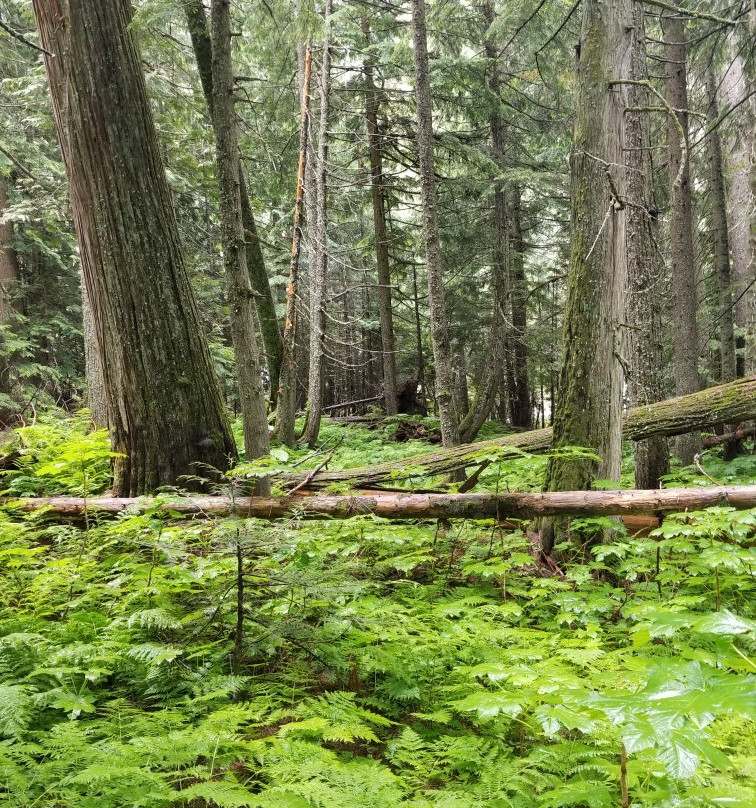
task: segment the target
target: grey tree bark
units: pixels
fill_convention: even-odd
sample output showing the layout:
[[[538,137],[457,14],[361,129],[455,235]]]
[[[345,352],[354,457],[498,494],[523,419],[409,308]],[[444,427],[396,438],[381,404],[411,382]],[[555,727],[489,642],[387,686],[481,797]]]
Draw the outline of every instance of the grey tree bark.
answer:
[[[558,403],[554,419],[552,447],[581,446],[593,449],[601,461],[552,456],[547,467],[546,491],[589,489],[595,477],[618,481],[620,474],[623,383],[620,338],[625,306],[626,260],[625,246],[626,226],[626,186],[623,151],[627,86],[610,82],[629,78],[632,58],[633,0],[584,0],[578,56],[572,160],[572,241],[564,326],[564,334]],[[543,550],[550,552],[554,544],[567,537],[566,523],[545,520],[542,529]]]
[[[435,393],[441,423],[442,441],[445,446],[454,446],[460,442],[458,419],[454,404],[454,359],[451,346],[443,283],[443,272],[438,225],[437,198],[434,171],[434,156],[432,118],[425,7],[425,0],[412,0],[412,30],[415,72],[415,90],[418,124],[417,138],[419,157],[419,170],[423,211],[423,235],[425,244],[426,264],[430,309],[430,321],[435,373]]]
[[[15,308],[15,295],[19,272],[16,250],[13,245],[14,231],[13,223],[3,221],[8,205],[8,198],[5,178],[0,177],[0,326],[10,326]],[[0,393],[7,395],[11,392],[10,373],[10,367],[5,355],[0,355]],[[12,415],[11,408],[6,408],[0,405],[0,425],[7,423]],[[0,346],[4,339],[0,331]]]
[[[675,392],[680,395],[696,392],[701,388],[698,366],[699,340],[696,316],[698,302],[693,243],[688,131],[687,52],[684,21],[681,16],[663,14],[661,18],[666,66],[665,94],[668,106],[675,111],[668,114],[667,133],[667,160],[670,197],[669,232],[674,326],[673,330]],[[693,434],[679,437],[675,443],[675,451],[684,465],[690,464],[700,447],[700,437]]]
[[[756,289],[752,283],[756,274],[756,254],[750,233],[756,226],[756,198],[753,193],[756,186],[756,152],[754,148],[754,129],[756,125],[756,103],[752,98],[731,114],[726,130],[726,148],[728,227],[731,248],[735,323],[737,330],[737,376],[756,374]],[[744,71],[744,64],[734,32],[729,38],[728,67],[722,79],[723,102],[731,108],[744,98],[749,90]]]
[[[394,332],[391,277],[386,216],[386,200],[383,171],[382,138],[378,121],[380,102],[380,93],[374,83],[375,57],[369,54],[364,63],[366,116],[371,178],[371,194],[378,283],[379,310],[382,353],[384,408],[387,415],[397,414],[397,390],[396,349]],[[370,43],[370,30],[367,18],[363,18],[363,29],[368,47]]]
[[[631,406],[642,406],[664,399],[661,321],[661,299],[660,288],[662,264],[659,242],[658,214],[653,191],[653,171],[651,145],[648,90],[640,85],[628,85],[628,109],[625,120],[625,162],[627,169],[626,247],[627,251],[627,320],[626,339],[629,370],[627,381],[628,395]],[[635,487],[641,489],[659,488],[659,478],[669,471],[669,452],[666,437],[659,435],[635,443]],[[631,80],[648,81],[645,44],[644,9],[642,4],[636,2],[633,9],[634,23],[632,50]]]
[[[213,107],[223,258],[226,277],[230,324],[242,416],[246,460],[268,455],[270,446],[267,418],[255,324],[254,298],[247,266],[245,237],[242,214],[238,141],[234,107],[234,84],[231,45],[230,0],[212,0],[212,74],[215,93]],[[258,494],[270,493],[270,483],[263,477],[258,484]]]
[[[91,304],[107,395],[114,460],[114,492],[138,496],[159,486],[180,484],[182,476],[203,473],[208,466],[226,470],[236,451],[183,258],[138,54],[127,29],[132,9],[124,0],[61,0],[55,3],[33,0],[42,45],[49,53],[45,57],[56,127],[66,169],[84,279]]]
[[[240,163],[239,172],[239,185],[246,245],[246,265],[254,295],[256,311],[265,352],[270,380],[270,392],[271,406],[274,410],[276,406],[282,352],[282,337],[276,313],[275,300],[269,281],[255,219],[243,170]],[[184,0],[184,9],[204,96],[212,122],[213,120],[214,93],[212,67],[212,43],[202,0]]]
[[[330,111],[331,81],[331,26],[332,0],[324,0],[324,38],[322,44],[319,97],[320,103],[317,150],[314,177],[314,220],[311,233],[316,247],[310,267],[310,295],[309,299],[310,325],[307,419],[303,439],[311,448],[315,445],[319,432],[323,409],[323,398],[326,321],[326,304],[328,257],[327,197],[328,193],[328,128]]]

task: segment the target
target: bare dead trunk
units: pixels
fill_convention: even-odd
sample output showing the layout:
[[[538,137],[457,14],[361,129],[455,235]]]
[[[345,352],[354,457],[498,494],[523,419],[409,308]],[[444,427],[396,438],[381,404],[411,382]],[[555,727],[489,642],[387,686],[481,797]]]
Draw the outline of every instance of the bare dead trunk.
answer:
[[[549,515],[594,516],[619,515],[654,515],[723,506],[746,509],[756,506],[756,485],[613,491],[573,491],[541,493],[477,494],[443,494],[377,493],[340,496],[318,495],[293,495],[277,498],[253,497],[179,497],[160,502],[149,498],[90,498],[64,497],[16,499],[0,498],[0,504],[21,512],[31,512],[43,508],[51,515],[74,517],[84,513],[117,514],[129,508],[141,511],[150,508],[205,519],[234,515],[264,519],[296,518],[315,519],[329,518],[342,519],[372,514],[386,519],[527,519]]]

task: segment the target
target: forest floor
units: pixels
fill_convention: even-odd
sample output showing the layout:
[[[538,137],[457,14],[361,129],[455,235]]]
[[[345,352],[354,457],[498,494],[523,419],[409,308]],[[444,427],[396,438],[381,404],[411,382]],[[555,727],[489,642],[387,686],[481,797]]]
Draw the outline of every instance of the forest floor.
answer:
[[[490,521],[393,523],[368,516],[339,521],[180,520],[154,511],[107,520],[53,521],[42,513],[23,518],[0,510],[0,803],[18,808],[92,808],[188,806],[287,808],[558,808],[562,806],[728,806],[746,808],[756,804],[754,583],[756,512],[719,508],[668,517],[650,537],[628,536],[622,524],[605,519],[574,520],[574,531],[612,526],[614,541],[594,549],[593,560],[547,576],[535,563],[526,527],[504,529]],[[94,495],[108,486],[109,454],[105,434],[89,432],[85,417],[46,417],[22,431],[24,457],[21,469],[3,473],[0,488],[11,496]],[[315,468],[334,446],[331,469],[410,456],[433,446],[390,440],[396,423],[378,429],[324,423],[324,454],[275,450],[269,463],[241,464],[237,476]],[[476,490],[538,490],[546,458],[523,454],[491,464]],[[727,464],[711,449],[702,462],[708,474],[724,483],[756,483],[756,454],[743,455]],[[696,469],[676,469],[667,485],[711,485]],[[624,482],[631,486],[632,457],[628,446]]]

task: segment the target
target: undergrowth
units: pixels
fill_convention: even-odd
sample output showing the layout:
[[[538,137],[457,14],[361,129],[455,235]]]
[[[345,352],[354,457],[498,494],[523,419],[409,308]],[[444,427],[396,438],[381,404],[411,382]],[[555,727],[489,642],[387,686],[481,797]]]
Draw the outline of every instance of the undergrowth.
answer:
[[[387,522],[369,516],[340,521],[181,520],[152,511],[62,524],[40,512],[23,518],[8,507],[0,515],[0,805],[16,808],[207,807],[318,808],[558,808],[562,806],[753,806],[754,701],[753,544],[756,512],[720,508],[669,517],[650,537],[628,536],[618,525],[613,542],[595,548],[593,561],[545,576],[536,563],[527,524],[504,531],[491,522]],[[85,417],[42,420],[19,435],[25,454],[19,470],[5,474],[1,487],[12,495],[95,494],[108,485],[109,452],[103,433],[92,433]],[[337,444],[333,468],[415,454],[422,446],[391,443],[381,431],[327,424],[323,438]],[[493,465],[484,485],[524,489],[537,486],[541,460],[519,455]],[[703,460],[709,473],[730,483],[754,477],[752,457],[725,464],[712,453]],[[267,469],[290,468],[309,453],[276,451]],[[677,469],[673,484],[699,484],[700,473]],[[323,455],[296,466],[311,469]]]

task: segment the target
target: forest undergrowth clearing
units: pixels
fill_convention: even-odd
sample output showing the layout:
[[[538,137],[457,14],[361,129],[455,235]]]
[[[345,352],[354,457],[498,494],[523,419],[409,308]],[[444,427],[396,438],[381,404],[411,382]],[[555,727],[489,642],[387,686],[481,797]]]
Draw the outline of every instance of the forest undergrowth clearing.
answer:
[[[0,515],[0,733],[0,804],[12,806],[331,806],[401,806],[457,808],[517,806],[619,806],[624,784],[633,805],[753,805],[754,733],[753,536],[756,512],[713,508],[667,518],[651,537],[628,537],[620,524],[613,541],[596,548],[591,561],[551,576],[535,566],[527,528],[502,530],[494,522],[392,523],[370,517],[331,522],[263,521],[229,518],[200,522],[162,517],[153,512],[85,523],[54,523],[42,513],[22,519]],[[15,494],[95,494],[108,485],[108,445],[80,419],[43,420],[21,434],[30,462],[4,476],[3,488]],[[332,463],[350,465],[418,453],[422,446],[389,442],[374,430],[327,424],[322,438],[339,441]],[[481,475],[484,488],[537,488],[544,461],[534,456],[507,458]],[[725,464],[712,449],[703,459],[707,472],[724,482],[752,482],[755,475],[752,454]],[[310,453],[275,450],[266,469],[289,468]],[[695,468],[674,471],[674,485],[708,483]],[[575,520],[574,530],[596,530],[597,519]],[[315,468],[322,455],[297,466]]]

